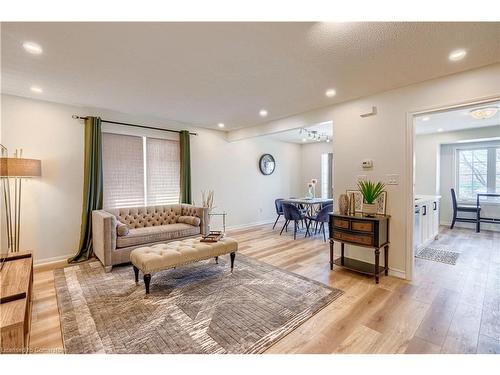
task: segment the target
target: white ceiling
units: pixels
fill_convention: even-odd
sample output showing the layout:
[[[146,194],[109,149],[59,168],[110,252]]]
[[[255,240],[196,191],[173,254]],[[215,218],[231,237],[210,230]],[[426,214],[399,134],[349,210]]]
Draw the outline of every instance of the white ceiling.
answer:
[[[467,129],[475,129],[485,127],[500,125],[500,100],[492,103],[469,106],[458,109],[427,114],[420,115],[415,118],[416,124],[415,133],[418,135],[462,130]],[[492,117],[488,119],[475,119],[470,115],[470,111],[479,108],[483,108],[486,107],[495,107],[499,109],[499,111]]]
[[[221,121],[230,129],[248,126],[386,90],[500,61],[500,23],[286,23],[105,23],[1,23],[2,92],[10,94],[89,107],[104,108],[130,114],[154,116],[211,128]],[[28,55],[20,45],[26,40],[38,42],[43,47],[44,53],[38,56]],[[456,48],[465,48],[469,52],[464,60],[452,63],[447,55]],[[328,99],[324,94],[327,88],[336,88],[337,96]],[[31,93],[30,88],[33,84],[43,88],[43,94]],[[259,117],[258,110],[266,108],[270,115],[265,119]]]
[[[293,143],[306,144],[312,143],[316,143],[319,141],[308,138],[306,132],[300,132],[300,127],[299,129],[295,129],[276,133],[265,136],[267,137],[276,140]],[[303,128],[309,131],[315,131],[319,134],[327,136],[332,140],[333,132],[333,125],[331,121],[328,121]],[[322,139],[321,142],[325,142],[327,140]],[[303,139],[307,139],[304,143]]]

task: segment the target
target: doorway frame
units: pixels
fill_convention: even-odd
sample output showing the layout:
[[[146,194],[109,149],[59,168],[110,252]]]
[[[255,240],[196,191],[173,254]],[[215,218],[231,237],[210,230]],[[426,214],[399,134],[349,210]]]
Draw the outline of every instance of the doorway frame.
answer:
[[[405,252],[405,279],[411,281],[413,278],[414,265],[413,246],[413,239],[414,193],[414,177],[415,127],[415,123],[414,118],[419,115],[426,114],[430,114],[480,104],[485,104],[500,100],[500,95],[495,95],[487,96],[476,98],[472,98],[458,102],[451,103],[432,106],[406,112],[405,143],[406,143],[405,164],[405,173],[404,180],[405,182],[404,191],[406,199],[406,215]]]

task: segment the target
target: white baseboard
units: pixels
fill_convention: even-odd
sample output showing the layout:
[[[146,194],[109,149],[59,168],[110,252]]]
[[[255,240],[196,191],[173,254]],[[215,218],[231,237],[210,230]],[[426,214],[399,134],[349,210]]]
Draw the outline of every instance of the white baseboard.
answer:
[[[74,253],[70,254],[48,258],[38,259],[34,260],[34,266],[38,266],[47,265],[53,263],[57,263],[67,259],[74,255]]]
[[[389,266],[389,275],[395,277],[403,279],[406,279],[406,275],[405,271],[403,271],[398,269],[390,268]]]
[[[240,229],[248,227],[252,227],[266,224],[270,224],[274,223],[275,220],[266,220],[262,221],[243,224],[240,224],[226,227],[226,230],[231,230]]]

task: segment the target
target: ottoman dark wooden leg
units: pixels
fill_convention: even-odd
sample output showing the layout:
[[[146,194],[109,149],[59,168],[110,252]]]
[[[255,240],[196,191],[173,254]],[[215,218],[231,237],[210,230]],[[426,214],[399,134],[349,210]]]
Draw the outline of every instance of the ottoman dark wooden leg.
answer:
[[[215,263],[218,264],[218,256],[216,256],[215,259]]]
[[[135,266],[133,266],[135,276],[135,280],[136,284],[139,282],[139,278],[138,280],[139,274],[139,269]]]
[[[151,274],[144,274],[144,281],[146,290],[146,294],[149,294],[150,286]]]
[[[231,267],[231,272],[233,272],[234,264],[235,256],[235,252],[231,252],[233,253],[230,253]]]

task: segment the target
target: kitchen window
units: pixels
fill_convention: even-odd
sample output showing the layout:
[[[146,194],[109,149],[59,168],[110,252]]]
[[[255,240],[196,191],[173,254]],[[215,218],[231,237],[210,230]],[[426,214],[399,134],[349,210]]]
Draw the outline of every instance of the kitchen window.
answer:
[[[134,136],[109,133],[103,133],[102,142],[103,166],[103,207],[107,209],[126,207],[170,204],[179,203],[180,193],[180,150],[178,141],[138,136]]]
[[[484,147],[457,149],[456,161],[457,167],[456,186],[458,199],[462,201],[475,201],[478,193],[500,193],[500,146],[490,146]]]

